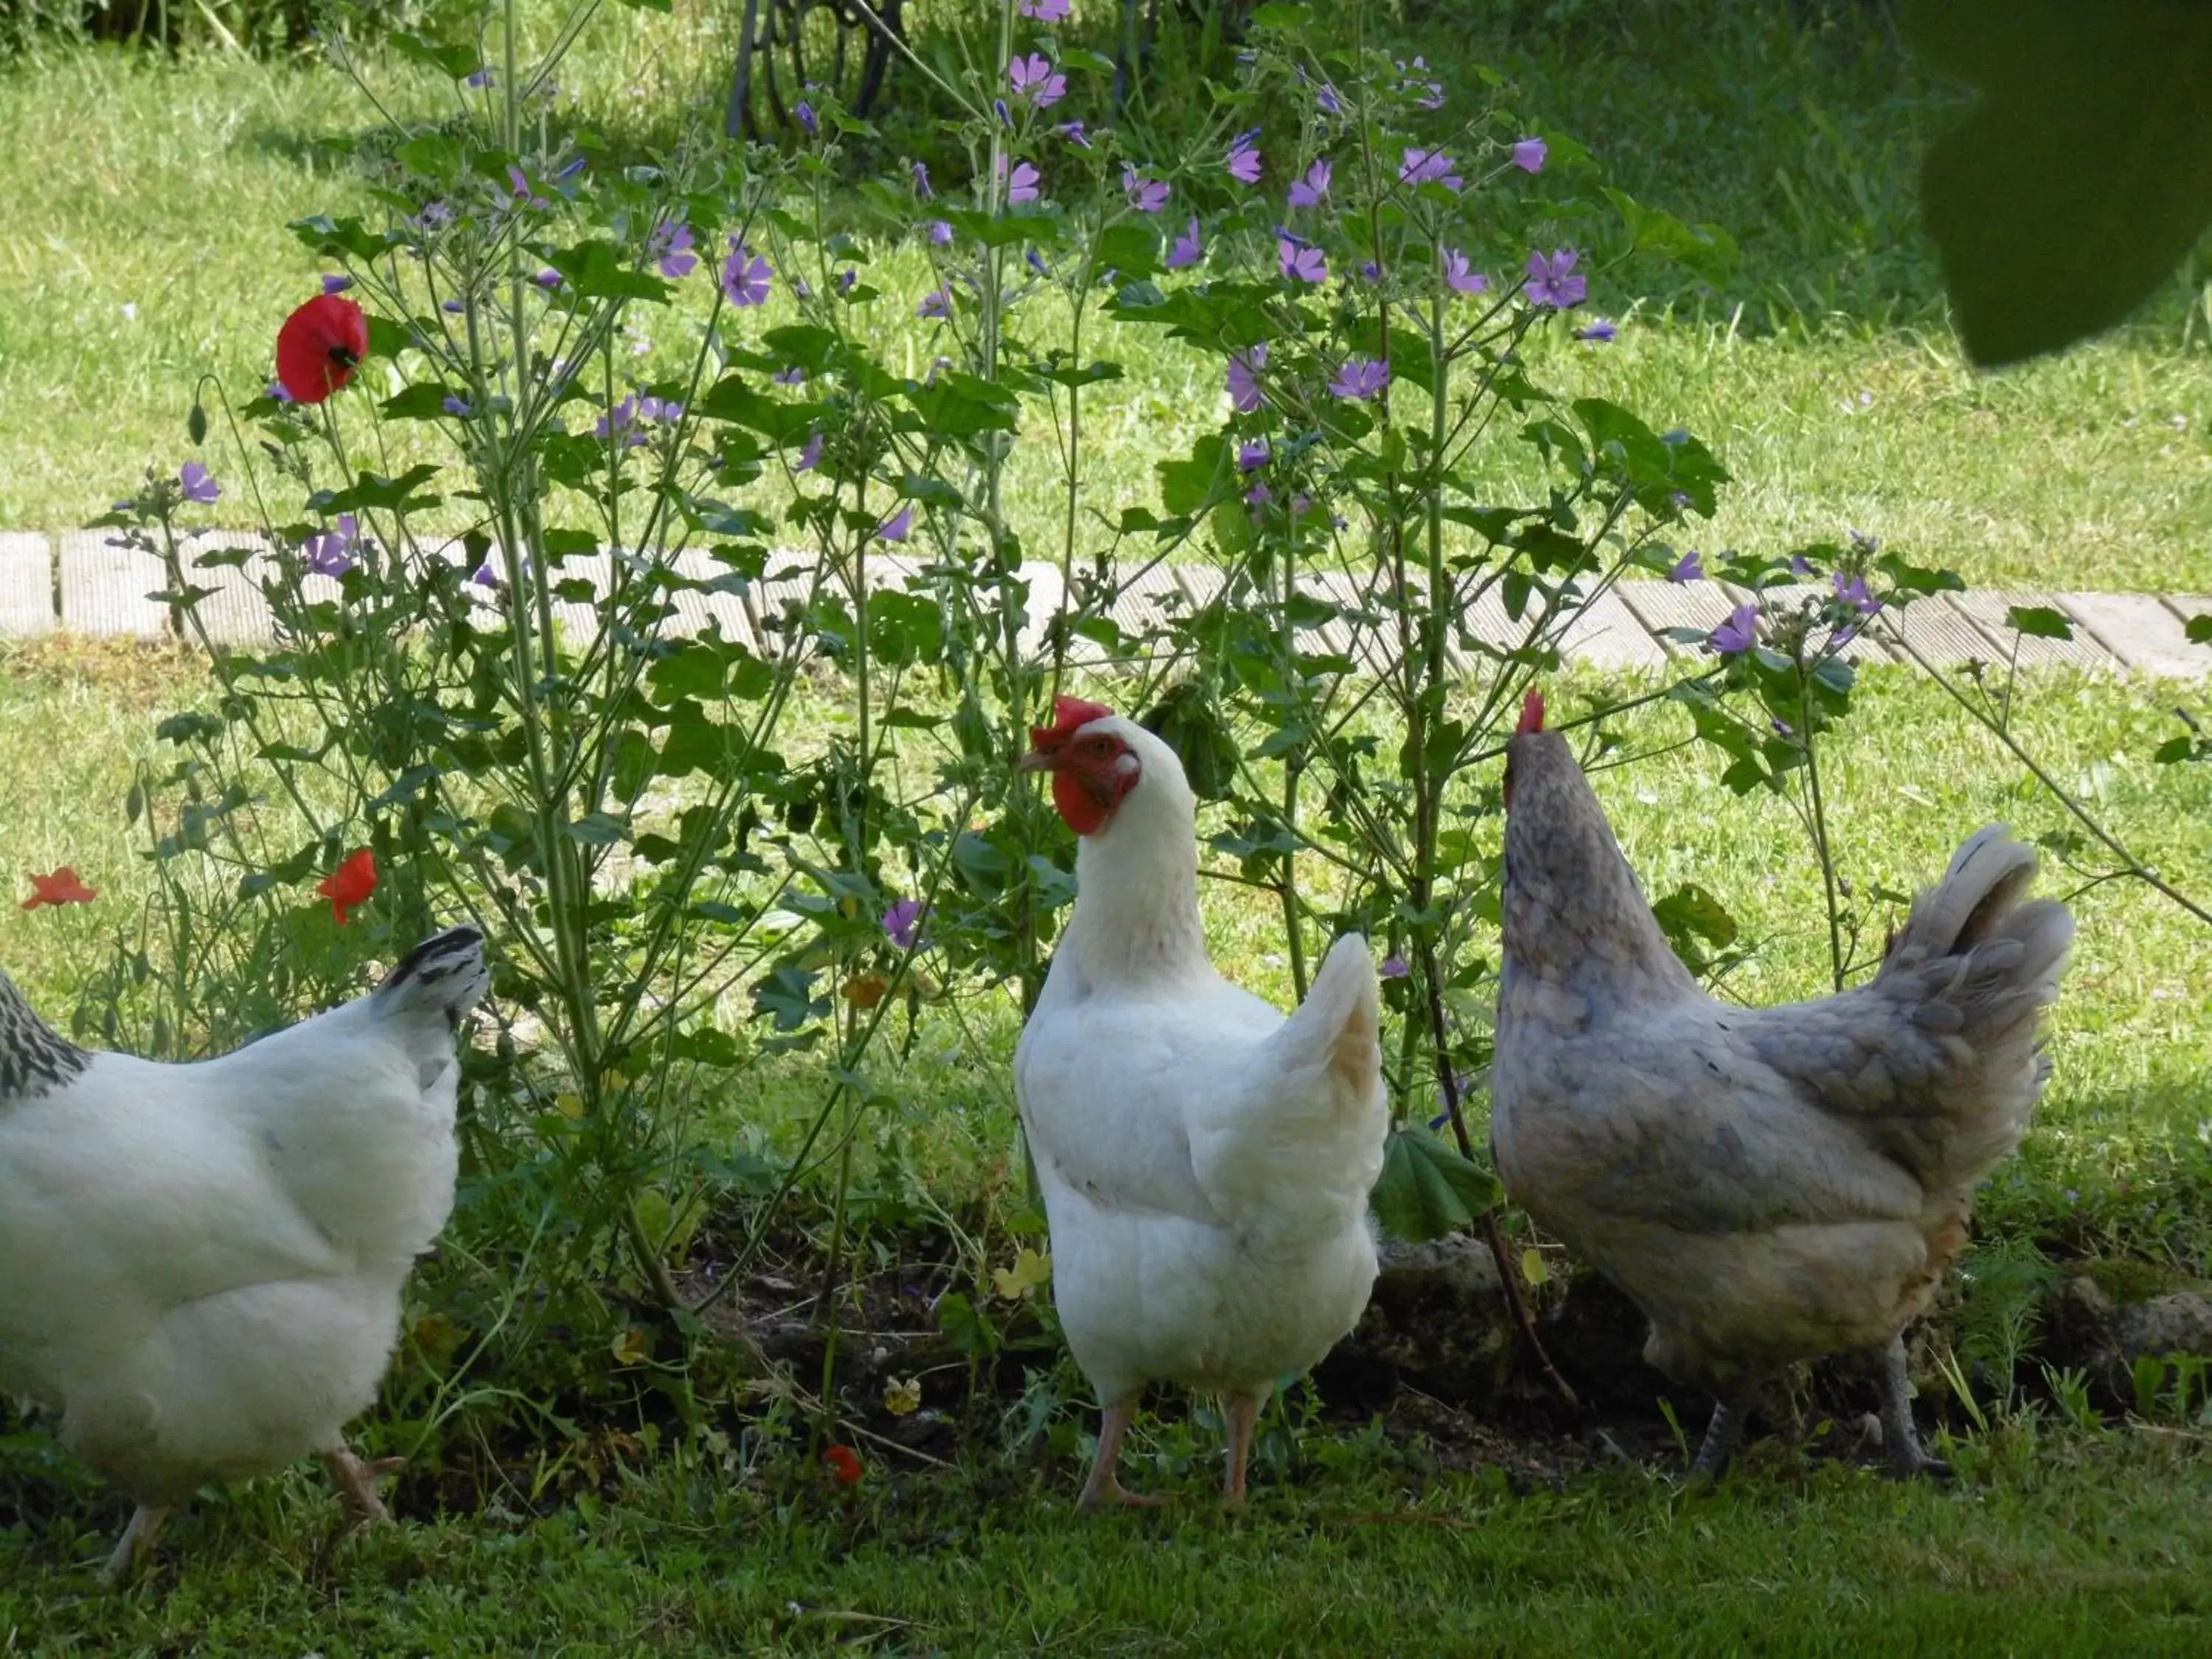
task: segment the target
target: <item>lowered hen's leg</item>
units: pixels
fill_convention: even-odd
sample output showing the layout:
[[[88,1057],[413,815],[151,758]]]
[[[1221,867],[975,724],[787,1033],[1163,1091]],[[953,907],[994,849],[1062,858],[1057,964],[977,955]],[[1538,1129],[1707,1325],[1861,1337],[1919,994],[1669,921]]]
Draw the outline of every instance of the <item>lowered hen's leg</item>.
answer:
[[[389,1522],[391,1516],[376,1490],[377,1479],[404,1468],[405,1459],[390,1458],[369,1464],[343,1444],[319,1455],[329,1474],[351,1529]]]
[[[1259,1396],[1230,1396],[1225,1401],[1225,1412],[1231,1432],[1228,1472],[1224,1497],[1224,1508],[1240,1508],[1244,1504],[1249,1450],[1261,1401]]]
[[[1880,1352],[1879,1364],[1882,1384],[1881,1419],[1886,1448],[1893,1474],[1900,1480],[1925,1475],[1940,1480],[1951,1478],[1950,1465],[1929,1455],[1920,1444],[1913,1420],[1905,1344],[1901,1332]]]
[[[1693,1480],[1716,1481],[1725,1473],[1741,1437],[1749,1410],[1747,1401],[1723,1399],[1716,1404],[1705,1438],[1691,1465],[1690,1476]]]
[[[1166,1504],[1166,1498],[1134,1494],[1127,1491],[1118,1482],[1117,1468],[1120,1446],[1134,1412],[1134,1401],[1109,1405],[1103,1409],[1097,1448],[1092,1471],[1079,1501],[1079,1510],[1085,1513],[1095,1510],[1102,1503],[1119,1505],[1152,1507]]]
[[[137,1508],[124,1534],[102,1571],[101,1580],[110,1586],[124,1585],[135,1578],[146,1556],[150,1553],[155,1537],[171,1512],[169,1509],[143,1504]]]

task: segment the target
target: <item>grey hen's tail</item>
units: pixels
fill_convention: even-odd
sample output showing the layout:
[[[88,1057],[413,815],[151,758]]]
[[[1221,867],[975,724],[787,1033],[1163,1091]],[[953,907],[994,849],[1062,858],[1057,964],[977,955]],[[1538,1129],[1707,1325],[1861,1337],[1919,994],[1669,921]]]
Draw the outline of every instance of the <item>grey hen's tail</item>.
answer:
[[[1956,852],[1942,881],[1917,896],[1901,933],[1892,941],[1873,985],[1895,993],[1910,986],[1923,998],[1923,1025],[1960,1035],[1985,1054],[2020,1042],[2034,1046],[2037,1016],[2055,999],[2075,928],[2069,912],[2057,900],[2021,901],[2039,868],[2034,848],[2012,840],[2004,825],[1991,824],[1975,833]]]
[[[434,1012],[442,1015],[448,1031],[457,1028],[460,1018],[489,991],[490,976],[480,930],[462,925],[438,933],[410,951],[395,967],[371,996],[372,1007],[380,1018],[394,1018]]]

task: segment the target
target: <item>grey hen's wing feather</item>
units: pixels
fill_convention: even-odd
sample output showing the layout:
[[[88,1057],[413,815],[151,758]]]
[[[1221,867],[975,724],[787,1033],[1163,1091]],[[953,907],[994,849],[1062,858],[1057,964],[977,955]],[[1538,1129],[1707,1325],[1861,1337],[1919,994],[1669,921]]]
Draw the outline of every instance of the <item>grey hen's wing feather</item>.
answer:
[[[1922,1188],[1904,1167],[1871,1155],[1853,1125],[1808,1107],[1801,1091],[1735,1030],[1735,1014],[1700,998],[1532,1048],[1508,1075],[1493,1077],[1507,1120],[1498,1141],[1500,1158],[1512,1183],[1599,1216],[1642,1220],[1686,1233],[1759,1232],[1790,1224],[1912,1218],[1921,1212]]]
[[[2050,1069],[2040,1036],[2040,1015],[2056,997],[2074,927],[2069,912],[2055,901],[2018,902],[2035,872],[2034,851],[2009,840],[2001,826],[1990,826],[1962,845],[1942,884],[1921,896],[1875,977],[1863,987],[1823,1000],[1730,1016],[1742,1040],[1812,1104],[1855,1122],[1869,1146],[1931,1186],[1971,1182],[2017,1144]]]

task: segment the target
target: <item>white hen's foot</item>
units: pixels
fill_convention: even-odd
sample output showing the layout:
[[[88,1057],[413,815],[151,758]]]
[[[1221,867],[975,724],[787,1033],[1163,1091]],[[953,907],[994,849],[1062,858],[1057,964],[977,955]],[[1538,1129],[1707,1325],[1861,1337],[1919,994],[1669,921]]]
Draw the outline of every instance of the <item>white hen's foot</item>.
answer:
[[[378,1480],[404,1468],[405,1459],[394,1457],[369,1464],[343,1445],[319,1455],[330,1476],[351,1531],[390,1522],[391,1517],[375,1487]]]
[[[1131,1493],[1120,1485],[1116,1471],[1120,1446],[1134,1412],[1134,1402],[1107,1407],[1103,1413],[1097,1449],[1091,1475],[1078,1502],[1080,1512],[1092,1513],[1103,1505],[1129,1507],[1158,1507],[1170,1501],[1165,1497]]]
[[[1244,1506],[1249,1452],[1261,1400],[1255,1396],[1229,1397],[1224,1402],[1231,1436],[1228,1471],[1223,1501],[1224,1508],[1235,1510]]]
[[[101,1572],[102,1582],[115,1588],[134,1581],[150,1552],[155,1538],[172,1510],[165,1507],[142,1505],[136,1510],[124,1534]]]

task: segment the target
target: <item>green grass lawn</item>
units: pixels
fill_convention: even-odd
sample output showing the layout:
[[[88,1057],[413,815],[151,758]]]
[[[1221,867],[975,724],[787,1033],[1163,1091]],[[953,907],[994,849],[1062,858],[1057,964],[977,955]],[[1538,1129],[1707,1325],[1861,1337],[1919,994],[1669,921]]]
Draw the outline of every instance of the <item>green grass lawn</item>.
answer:
[[[2181,280],[2132,327],[2066,358],[1990,379],[1967,370],[1943,320],[1939,281],[1911,211],[1917,154],[1954,99],[1930,89],[1889,45],[1729,13],[1716,25],[1671,26],[1644,10],[1617,29],[1584,24],[1516,33],[1505,9],[1477,12],[1474,41],[1431,28],[1408,43],[1496,64],[1516,77],[1531,117],[1591,142],[1605,178],[1686,219],[1717,222],[1743,243],[1740,269],[1717,289],[1637,264],[1599,275],[1590,309],[1626,320],[1613,348],[1548,347],[1543,374],[1563,394],[1596,392],[1707,437],[1735,474],[1707,544],[1771,550],[1854,526],[1980,584],[2212,591],[2212,316]],[[0,527],[70,528],[100,512],[151,463],[173,468],[198,377],[210,372],[236,398],[267,380],[274,326],[313,285],[315,266],[283,227],[299,215],[358,207],[362,188],[334,145],[364,125],[363,107],[343,80],[314,64],[199,57],[167,67],[110,53],[59,51],[0,68],[0,176],[21,181],[0,263]],[[573,114],[630,149],[668,141],[719,98],[727,52],[723,11],[686,6],[672,18],[616,9],[595,22],[564,78]],[[1218,420],[1218,373],[1150,330],[1108,326],[1097,349],[1126,363],[1128,380],[1094,392],[1089,420],[1099,507],[1152,500],[1151,465]],[[1053,545],[1048,443],[1025,444],[1012,479],[1016,525],[1033,546]],[[403,66],[374,71],[395,108],[422,117],[449,111],[442,92]],[[927,334],[904,304],[876,310],[894,345],[927,362]],[[927,287],[910,252],[877,273],[892,294]]]
[[[748,1407],[745,1436],[660,1437],[665,1402],[589,1421],[590,1472],[533,1491],[506,1418],[495,1479],[426,1467],[402,1486],[400,1528],[341,1544],[321,1482],[303,1471],[205,1503],[175,1524],[154,1583],[112,1597],[90,1582],[123,1507],[33,1431],[0,1434],[0,1653],[766,1652],[1272,1654],[1317,1652],[2183,1653],[2212,1649],[2212,1468],[2203,1424],[2060,1428],[2052,1406],[1927,1401],[1956,1431],[1957,1488],[1900,1487],[1820,1451],[1762,1439],[1717,1492],[1686,1494],[1655,1430],[1626,1465],[1583,1443],[1533,1437],[1495,1457],[1404,1419],[1271,1428],[1250,1513],[1216,1515],[1212,1439],[1166,1413],[1139,1431],[1131,1478],[1178,1496],[1164,1516],[1076,1517],[1084,1412],[1064,1363],[1018,1404],[980,1392],[957,1420],[955,1468],[878,1455],[859,1489],[836,1492]],[[1592,309],[1626,320],[1613,348],[1540,340],[1540,379],[1706,434],[1736,476],[1709,544],[1771,550],[1852,526],[1979,583],[2212,591],[2212,350],[2197,295],[2179,283],[2128,331],[2063,359],[1989,380],[1963,368],[1911,209],[1917,154],[1952,101],[1881,46],[1772,19],[1663,26],[1647,7],[1593,8],[1540,30],[1502,5],[1474,13],[1473,50],[1516,76],[1536,118],[1583,137],[1638,198],[1736,233],[1744,263],[1717,290],[1630,265],[1594,281]],[[70,526],[101,511],[149,462],[174,466],[197,375],[257,390],[274,325],[315,277],[283,222],[362,199],[331,149],[361,119],[343,83],[317,67],[203,57],[161,69],[117,55],[58,50],[0,69],[0,177],[22,180],[0,249],[0,527]],[[2087,853],[2046,858],[2042,888],[2072,902],[2081,933],[2053,1028],[2054,1077],[2023,1151],[1984,1192],[1976,1252],[2119,1264],[2144,1283],[2212,1278],[2212,933]],[[62,1025],[139,933],[155,881],[122,803],[138,770],[174,763],[155,721],[212,695],[191,659],[127,645],[66,640],[0,649],[0,964]],[[1694,879],[1734,912],[1748,951],[1728,991],[1760,1004],[1820,994],[1828,976],[1820,872],[1783,805],[1728,795],[1677,707],[1656,703],[1621,722],[1637,759],[1594,780],[1629,859],[1654,894]],[[1018,1015],[1006,993],[971,990],[923,1011],[912,1040],[872,1048],[853,1190],[923,1200],[988,1266],[1024,1206],[1008,1066]],[[1919,886],[1982,822],[2055,837],[2069,822],[2004,750],[1905,670],[1881,669],[1821,758],[1842,873],[1861,890]],[[2212,893],[2212,768],[2152,765],[2184,689],[2049,675],[2025,684],[2014,717],[2024,742],[2146,862],[2200,898]],[[610,10],[566,77],[577,112],[631,148],[667,139],[720,87],[727,18],[688,3],[672,17]],[[1218,422],[1220,389],[1200,359],[1134,328],[1100,349],[1130,368],[1087,405],[1100,507],[1150,499],[1152,463]],[[822,1093],[823,1063],[804,1054],[763,1063],[731,1096],[685,1103],[702,1139],[787,1160]],[[1203,890],[1212,949],[1231,976],[1281,1003],[1292,991],[1273,901],[1224,881]],[[1048,444],[1033,442],[1012,477],[1017,527],[1041,544],[1050,518]],[[70,864],[101,894],[95,905],[21,911],[28,874]],[[897,352],[931,349],[908,306],[879,307]],[[1555,709],[1615,685],[1580,671],[1547,683]],[[900,251],[877,268],[886,289],[921,288],[919,258]],[[437,89],[396,75],[401,107],[433,112]],[[1973,1360],[1972,1280],[1949,1343]],[[678,315],[641,359],[682,350]]]
[[[101,1594],[82,1566],[106,1542],[87,1534],[27,1545],[0,1528],[0,1652],[295,1655],[747,1653],[1285,1655],[1329,1653],[1680,1654],[2120,1656],[2201,1652],[2212,1629],[2212,1469],[2198,1441],[2124,1431],[2088,1437],[2021,1429],[1969,1449],[1960,1487],[1898,1486],[1867,1471],[1793,1457],[1760,1458],[1717,1492],[1686,1494],[1669,1480],[1625,1469],[1516,1494],[1501,1480],[1443,1470],[1420,1451],[1369,1437],[1310,1448],[1296,1484],[1259,1488],[1244,1516],[1223,1517],[1210,1501],[1211,1467],[1170,1486],[1179,1501],[1159,1516],[1074,1514],[1073,1467],[872,1472],[848,1494],[805,1480],[746,1487],[686,1457],[623,1479],[614,1498],[524,1522],[511,1512],[421,1519],[364,1539],[333,1541],[334,1510],[304,1475],[261,1491],[248,1513],[212,1511],[176,1530],[177,1563],[133,1595]]]

